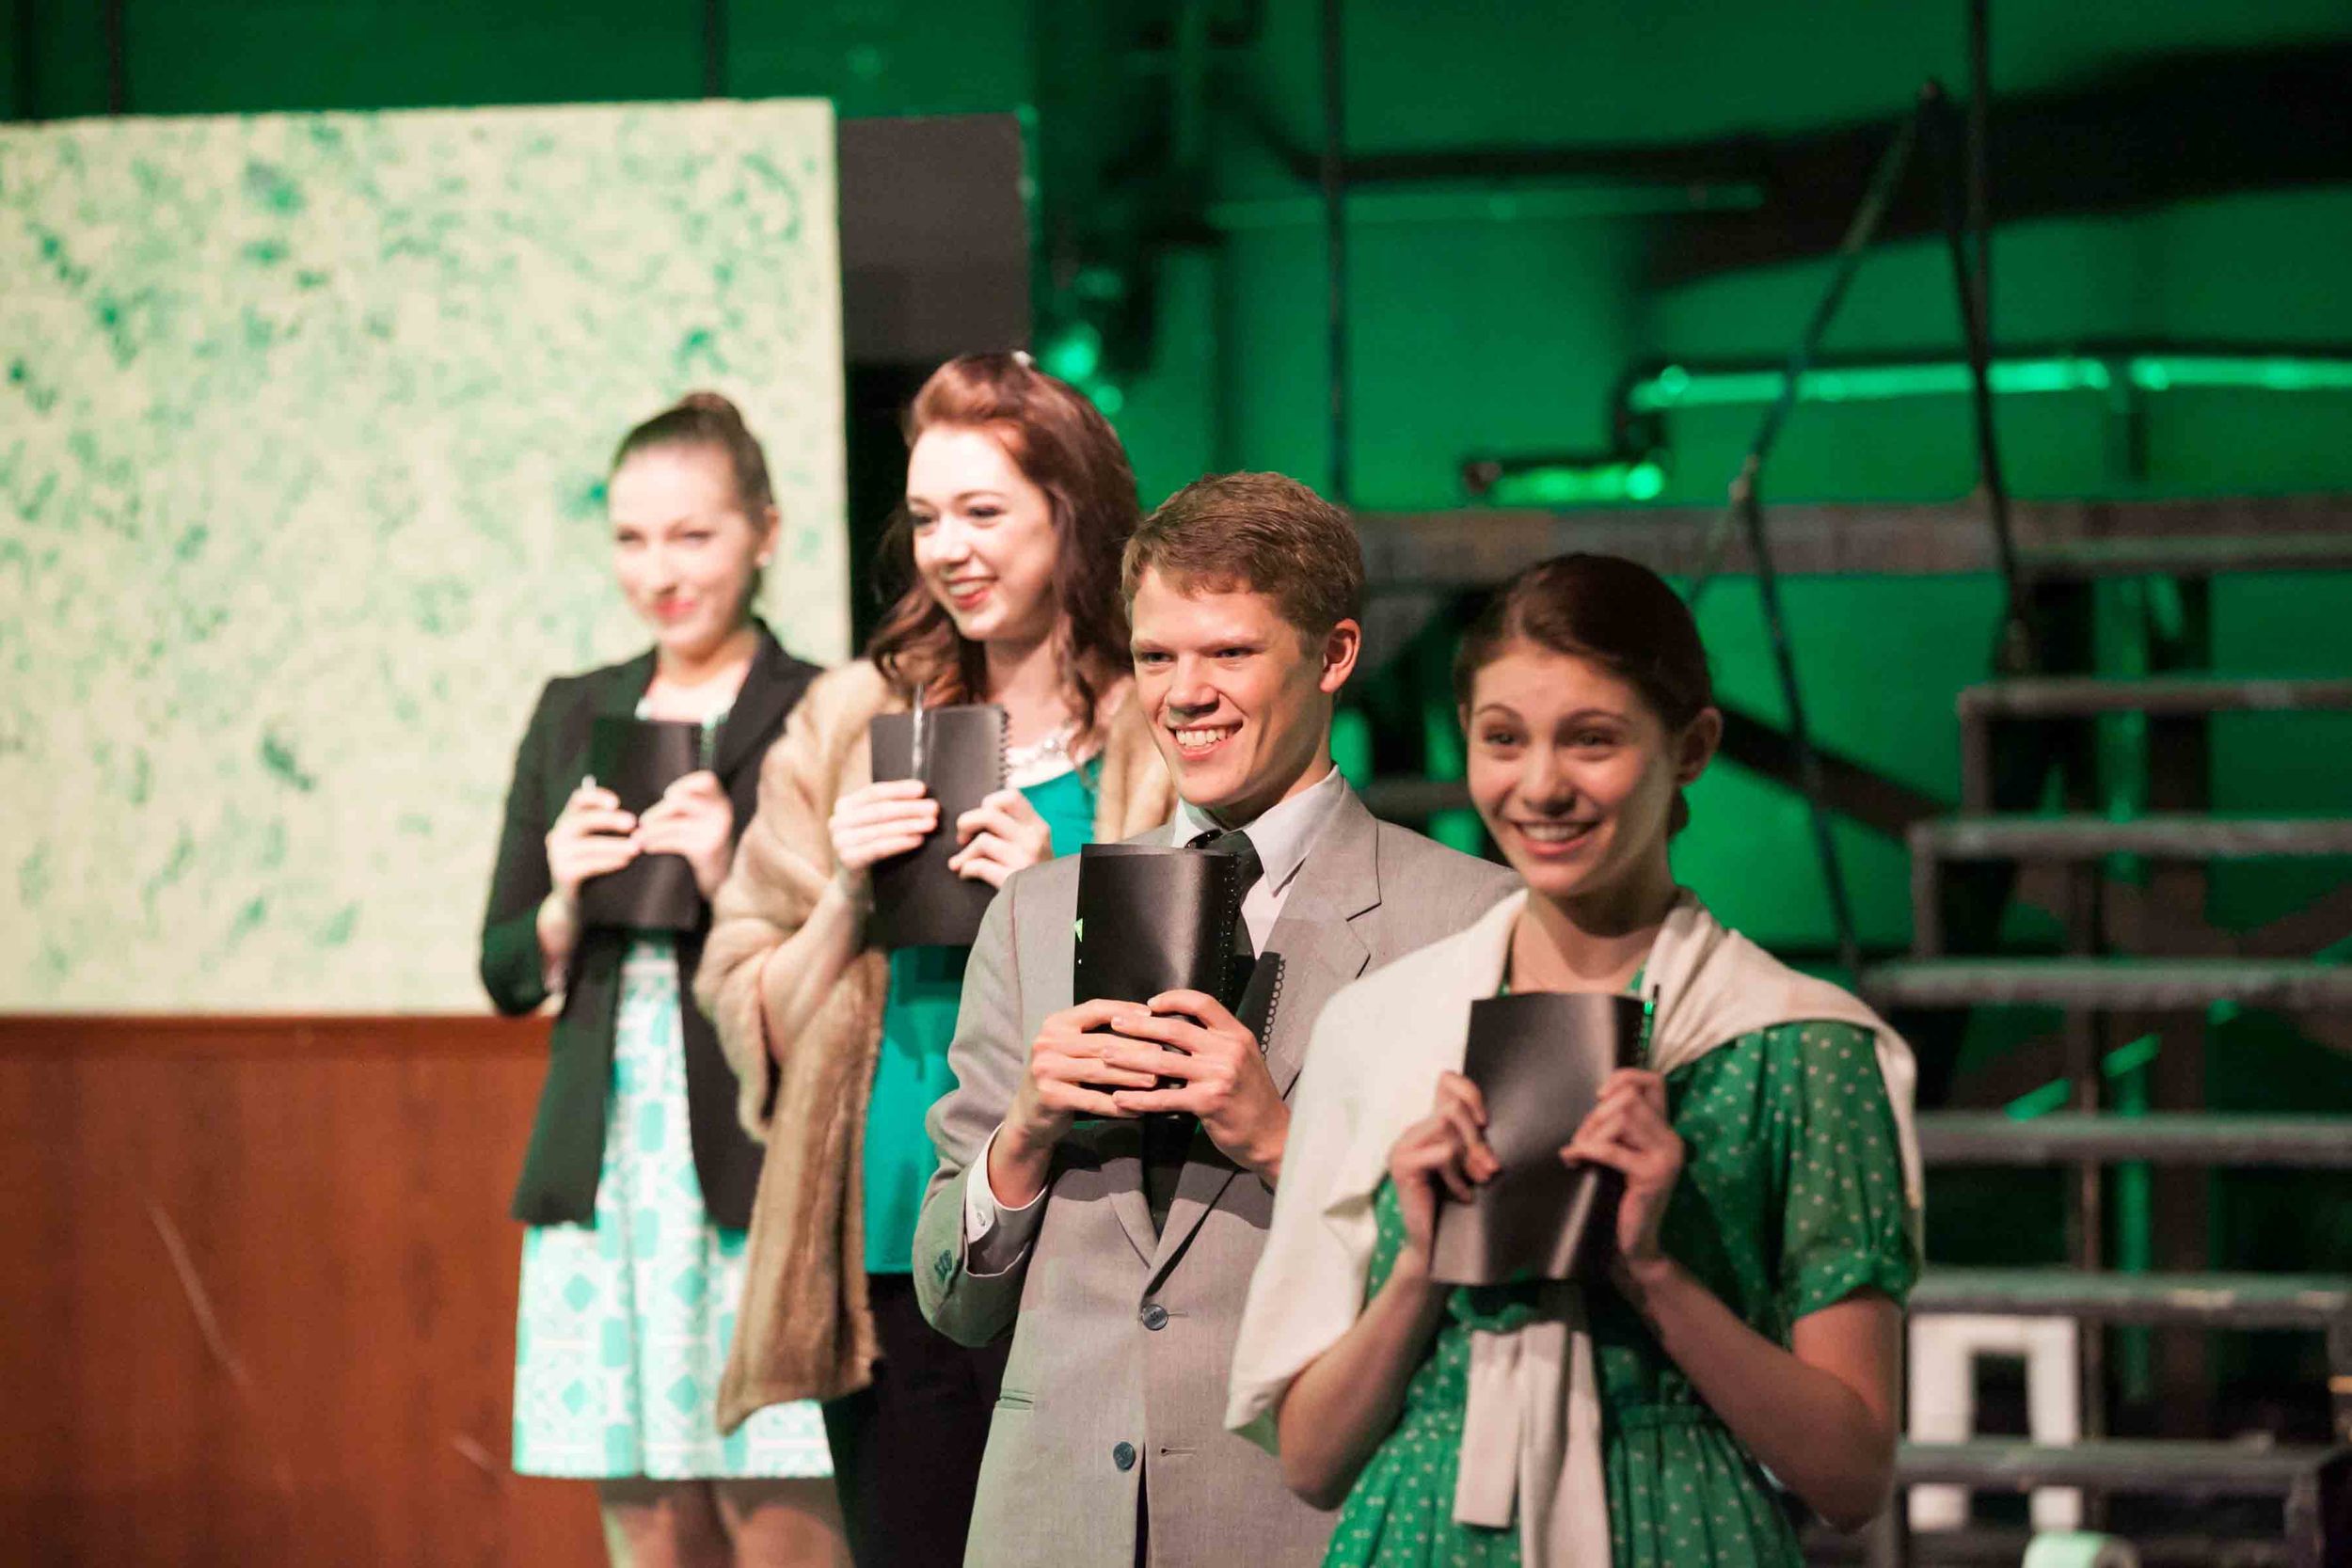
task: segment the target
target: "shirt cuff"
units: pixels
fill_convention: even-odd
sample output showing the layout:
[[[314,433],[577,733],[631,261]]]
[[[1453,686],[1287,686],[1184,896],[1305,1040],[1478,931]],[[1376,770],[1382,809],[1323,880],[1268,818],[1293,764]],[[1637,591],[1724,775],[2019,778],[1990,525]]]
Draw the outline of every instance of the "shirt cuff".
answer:
[[[972,1166],[967,1170],[964,1188],[963,1227],[967,1274],[988,1278],[1009,1273],[1025,1259],[1042,1216],[1043,1189],[1026,1204],[1017,1208],[999,1204],[993,1196],[988,1173],[990,1154],[997,1132],[992,1132]]]

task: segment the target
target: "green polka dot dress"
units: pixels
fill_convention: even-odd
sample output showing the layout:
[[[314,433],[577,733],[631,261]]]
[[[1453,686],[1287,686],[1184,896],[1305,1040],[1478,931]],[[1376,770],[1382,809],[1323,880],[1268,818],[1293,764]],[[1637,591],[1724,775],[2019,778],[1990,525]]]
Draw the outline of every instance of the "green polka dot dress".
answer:
[[[1795,1321],[1867,1288],[1903,1301],[1917,1273],[1893,1117],[1868,1032],[1838,1022],[1788,1023],[1741,1037],[1679,1069],[1666,1079],[1672,1123],[1686,1144],[1685,1166],[1661,1227],[1663,1248],[1758,1332],[1786,1346]],[[1797,1568],[1802,1562],[1789,1502],[1712,1413],[1630,1309],[1604,1285],[1586,1295],[1603,1416],[1603,1456],[1615,1568]],[[1325,1560],[1327,1568],[1513,1568],[1521,1562],[1518,1531],[1456,1524],[1451,1516],[1468,1388],[1470,1329],[1508,1330],[1533,1314],[1533,1287],[1457,1289],[1425,1361],[1410,1380],[1397,1425],[1364,1468],[1344,1503]],[[1384,1285],[1406,1241],[1394,1192],[1384,1182],[1376,1202],[1378,1239],[1370,1265],[1367,1297]]]

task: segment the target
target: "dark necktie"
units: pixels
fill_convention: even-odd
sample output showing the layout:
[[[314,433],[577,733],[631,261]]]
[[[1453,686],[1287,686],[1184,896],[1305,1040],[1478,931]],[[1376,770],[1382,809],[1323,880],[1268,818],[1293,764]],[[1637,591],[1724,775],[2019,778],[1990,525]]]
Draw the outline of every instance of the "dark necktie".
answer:
[[[1160,1113],[1145,1117],[1142,1130],[1142,1157],[1144,1188],[1155,1233],[1164,1228],[1198,1125],[1197,1117],[1181,1113]],[[1205,832],[1193,837],[1185,847],[1232,854],[1241,861],[1240,894],[1245,898],[1263,875],[1263,865],[1254,845],[1243,830]],[[1236,917],[1233,937],[1237,964],[1246,964],[1256,953],[1246,922]]]
[[[1189,847],[1232,854],[1241,862],[1239,891],[1244,900],[1263,877],[1263,869],[1258,851],[1245,830],[1212,831],[1196,835],[1188,844]],[[1245,958],[1254,956],[1255,949],[1246,922],[1237,918],[1233,933],[1236,953]]]

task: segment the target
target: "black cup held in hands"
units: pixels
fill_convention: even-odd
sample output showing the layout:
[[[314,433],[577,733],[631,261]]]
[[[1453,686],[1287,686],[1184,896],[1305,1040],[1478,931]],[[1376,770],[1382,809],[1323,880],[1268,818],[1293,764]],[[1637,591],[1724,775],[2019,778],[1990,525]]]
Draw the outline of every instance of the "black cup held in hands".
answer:
[[[1601,1085],[1616,1069],[1637,1065],[1644,1010],[1640,999],[1617,993],[1527,992],[1473,1001],[1463,1070],[1485,1099],[1488,1118],[1485,1136],[1502,1169],[1465,1204],[1441,1196],[1432,1246],[1431,1277],[1447,1284],[1487,1285],[1530,1279],[1577,1279],[1596,1276],[1609,1262],[1622,1178],[1612,1169],[1565,1165],[1558,1155],[1597,1104]]]
[[[879,715],[870,721],[869,734],[874,782],[916,778],[939,805],[938,825],[917,849],[876,863],[871,869],[873,900],[868,934],[882,948],[972,945],[995,889],[983,880],[960,877],[946,863],[959,851],[956,820],[1006,785],[1007,711],[996,705],[961,705]]]
[[[661,799],[672,784],[703,767],[704,729],[700,724],[607,716],[592,721],[588,762],[588,775],[617,798],[620,809],[640,818]],[[690,931],[699,927],[706,907],[691,864],[682,854],[641,854],[621,869],[586,879],[580,888],[580,920],[585,927]]]

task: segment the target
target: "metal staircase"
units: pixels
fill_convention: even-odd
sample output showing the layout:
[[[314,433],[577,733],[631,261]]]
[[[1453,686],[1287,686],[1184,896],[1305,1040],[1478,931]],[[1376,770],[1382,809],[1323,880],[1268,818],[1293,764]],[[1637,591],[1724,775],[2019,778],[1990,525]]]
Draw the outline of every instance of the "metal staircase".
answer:
[[[2310,1568],[2352,1559],[2352,1274],[2249,1275],[2203,1273],[2195,1260],[2165,1272],[2108,1272],[2102,1220],[2105,1167],[2352,1169],[2352,1117],[2217,1115],[2191,1105],[2127,1117],[2102,1103],[2100,1060],[2121,1037],[2153,1026],[2202,1076],[2202,1026],[2217,1004],[2325,1017],[2352,1008],[2352,967],[2313,958],[2227,950],[2233,942],[2201,927],[2204,867],[2220,859],[2352,855],[2352,819],[2229,817],[2174,806],[2130,820],[1996,812],[1996,768],[2024,726],[2079,726],[2108,713],[2146,714],[2190,760],[2185,771],[2202,775],[2206,721],[2224,712],[2352,711],[2352,681],[2241,681],[2171,676],[2148,679],[2019,678],[1962,693],[1963,815],[1913,828],[1914,956],[1864,971],[1860,989],[1882,1010],[2039,1006],[2062,1009],[2069,1109],[2021,1120],[2002,1112],[1945,1112],[1921,1118],[1928,1164],[2067,1168],[2072,1267],[1931,1268],[1909,1303],[1914,1320],[1951,1314],[2071,1320],[2077,1326],[2084,1439],[2061,1448],[2002,1438],[1903,1446],[1898,1464],[1898,1503],[1867,1544],[1873,1564],[2015,1561],[2024,1534],[1977,1527],[1913,1534],[1904,1523],[1903,1489],[1933,1482],[2008,1492],[2055,1485],[2081,1489],[2097,1519],[2110,1497],[2265,1500],[2278,1533],[2136,1541],[2146,1562],[2280,1563]],[[2290,1330],[2325,1335],[2332,1402],[2331,1442],[2309,1445],[2215,1440],[2211,1434],[2126,1440],[2104,1435],[2108,1395],[2105,1330],[2124,1324],[2161,1330],[2171,1344],[2190,1343],[2188,1383],[2199,1375],[2198,1337],[2214,1330]],[[2069,891],[2065,955],[2032,958],[1953,956],[1946,952],[1949,879],[1963,862],[2056,875]],[[2115,856],[2138,857],[2154,870],[2137,920],[2102,916],[2106,870]],[[2178,938],[2191,951],[2133,950],[2127,940]],[[2199,1214],[2167,1212],[2167,1228],[2201,1232]]]

